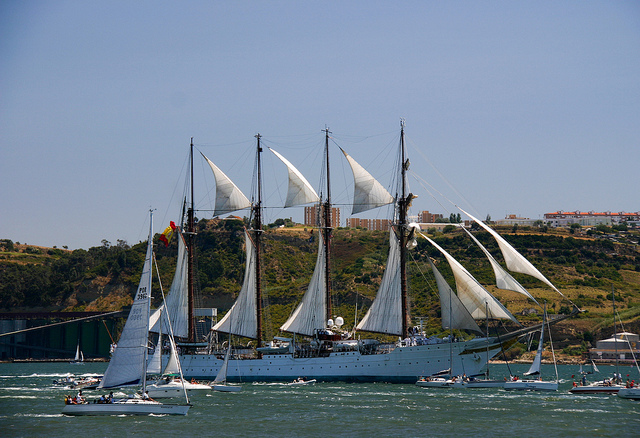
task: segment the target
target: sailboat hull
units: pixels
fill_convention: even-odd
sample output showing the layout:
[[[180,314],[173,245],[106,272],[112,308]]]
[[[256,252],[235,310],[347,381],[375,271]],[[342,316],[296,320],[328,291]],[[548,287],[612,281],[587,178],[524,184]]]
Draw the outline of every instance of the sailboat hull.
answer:
[[[519,380],[515,381],[508,381],[504,383],[504,390],[515,390],[538,391],[558,391],[558,382],[552,381],[528,380]]]
[[[622,398],[629,399],[640,400],[640,388],[638,387],[634,387],[632,388],[622,388],[618,391],[617,395]]]
[[[145,386],[151,398],[163,398],[184,397],[185,388],[189,395],[209,392],[212,390],[212,386],[199,383],[193,383],[186,381],[184,383],[184,389],[183,387],[183,383],[179,381],[172,381],[168,383],[156,383]]]
[[[358,351],[334,352],[322,357],[296,357],[292,354],[283,354],[263,355],[263,359],[245,359],[231,360],[228,365],[227,380],[235,382],[266,381],[291,381],[301,376],[322,381],[415,383],[419,376],[431,375],[449,367],[450,355],[450,343],[441,343],[432,345],[398,346],[388,352],[379,354],[362,354]],[[486,339],[453,343],[453,367],[469,374],[478,374],[486,364]],[[204,379],[213,379],[224,362],[213,355],[190,354],[180,356],[185,376],[189,378]],[[501,352],[499,345],[493,345],[489,351],[489,358]]]
[[[139,399],[128,399],[124,400],[120,400],[107,404],[96,403],[76,404],[65,405],[61,414],[72,416],[88,416],[131,415],[186,415],[191,405],[169,405],[151,401],[147,401]]]

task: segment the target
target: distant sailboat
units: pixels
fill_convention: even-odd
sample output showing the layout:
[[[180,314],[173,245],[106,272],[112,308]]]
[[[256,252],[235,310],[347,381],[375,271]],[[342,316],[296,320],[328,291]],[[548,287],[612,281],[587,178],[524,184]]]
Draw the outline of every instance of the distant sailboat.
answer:
[[[80,343],[78,342],[75,356],[74,360],[69,363],[77,365],[83,365],[84,363],[84,357],[83,353],[80,348]]]
[[[556,377],[555,381],[543,381],[541,378],[541,365],[544,337],[544,333],[546,322],[546,306],[543,315],[543,321],[541,329],[539,342],[536,354],[532,363],[528,371],[523,374],[526,376],[538,376],[538,379],[521,379],[513,378],[504,383],[504,390],[520,390],[543,391],[558,391],[558,381],[557,368],[556,371]],[[555,355],[554,357],[554,367],[555,365]]]
[[[229,341],[229,345],[224,358],[223,364],[215,378],[213,382],[213,390],[221,392],[239,392],[242,388],[239,386],[227,385],[227,377],[228,363],[231,356],[231,344]]]

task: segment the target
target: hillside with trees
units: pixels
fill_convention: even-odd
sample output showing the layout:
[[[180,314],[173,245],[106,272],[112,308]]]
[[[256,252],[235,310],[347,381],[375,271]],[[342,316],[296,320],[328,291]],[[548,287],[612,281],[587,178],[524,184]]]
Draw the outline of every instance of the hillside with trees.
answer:
[[[546,229],[542,227],[505,227],[498,231],[557,286],[566,297],[582,309],[582,313],[559,325],[561,348],[584,351],[590,341],[611,335],[612,329],[611,293],[613,288],[619,313],[627,331],[640,331],[640,254],[638,248],[638,231],[606,229],[597,229],[584,232],[580,229]],[[114,245],[104,239],[101,246],[71,251],[26,245],[0,239],[0,311],[105,311],[118,310],[130,304],[140,276],[146,244],[129,245],[121,240]],[[295,307],[304,293],[314,267],[318,241],[313,230],[280,219],[264,232],[265,337],[273,336]],[[356,318],[361,318],[374,298],[384,270],[388,249],[388,232],[341,228],[334,231],[332,246],[332,283],[335,314],[344,318],[346,327],[352,327]],[[221,314],[228,311],[239,291],[244,271],[243,220],[199,220],[196,244],[198,307],[217,307]],[[540,308],[521,294],[495,289],[492,269],[481,251],[461,230],[451,225],[440,232],[427,230],[431,237],[457,259],[525,325],[541,320]],[[452,274],[440,253],[423,239],[418,239],[417,245],[409,254],[411,312],[415,325],[420,320],[430,334],[441,333],[439,297],[426,257],[431,257],[450,284],[454,284]],[[569,313],[572,304],[535,278],[513,274],[541,304],[546,299],[550,313]],[[167,248],[156,236],[156,256],[161,282],[166,291],[171,283],[176,259],[177,247],[175,238]],[[499,261],[502,257],[494,240],[485,232],[474,233]],[[156,292],[154,305],[158,304],[160,294]]]

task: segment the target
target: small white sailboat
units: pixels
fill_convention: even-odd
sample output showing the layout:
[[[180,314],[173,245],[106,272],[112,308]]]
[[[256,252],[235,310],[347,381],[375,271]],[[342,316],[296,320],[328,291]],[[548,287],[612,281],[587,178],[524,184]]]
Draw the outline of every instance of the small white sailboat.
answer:
[[[541,327],[540,338],[536,354],[533,362],[529,370],[523,375],[528,376],[538,376],[538,379],[521,379],[514,377],[504,383],[504,390],[519,390],[542,391],[558,391],[558,382],[557,367],[556,370],[556,381],[543,381],[541,378],[541,365],[544,337],[544,328],[546,324],[546,304],[543,315],[543,322]],[[554,357],[554,367],[555,365],[555,355]]]
[[[228,348],[226,353],[224,359],[223,363],[213,383],[213,390],[221,392],[238,392],[242,390],[241,386],[235,386],[227,384],[227,376],[228,364],[231,354],[231,342],[229,342]]]
[[[118,399],[109,398],[104,402],[97,402],[89,403],[79,395],[74,399],[67,397],[61,414],[74,416],[119,415],[146,415],[153,414],[186,415],[190,407],[186,390],[184,393],[187,404],[179,405],[165,404],[149,399],[146,389],[147,346],[148,340],[152,277],[153,235],[152,214],[150,211],[150,228],[146,255],[139,285],[130,312],[111,360],[97,389],[103,389],[142,385],[142,397],[135,395],[126,398]]]
[[[83,365],[84,363],[84,358],[83,353],[80,348],[80,343],[78,342],[75,356],[74,360],[70,362],[71,364],[78,365]]]
[[[592,372],[585,372],[580,366],[581,382],[580,386],[574,382],[574,385],[570,391],[573,394],[617,394],[620,390],[625,388],[620,383],[618,361],[618,355],[616,351],[616,366],[614,376],[613,378],[587,383],[586,378],[587,374],[599,372],[598,368],[592,360],[591,362],[592,368]],[[615,292],[612,286],[612,302],[614,321],[614,339],[617,339],[615,297]],[[616,341],[615,345],[617,349],[617,340]]]

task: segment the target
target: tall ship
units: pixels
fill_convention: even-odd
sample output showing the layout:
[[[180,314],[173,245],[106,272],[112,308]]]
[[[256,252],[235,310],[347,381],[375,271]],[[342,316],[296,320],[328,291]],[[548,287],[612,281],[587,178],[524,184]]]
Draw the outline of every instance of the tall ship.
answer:
[[[239,382],[262,381],[291,381],[301,376],[321,381],[414,383],[419,376],[433,375],[448,369],[471,376],[481,374],[489,360],[516,342],[518,338],[540,329],[540,324],[493,336],[479,327],[478,322],[493,319],[506,319],[518,323],[515,317],[455,259],[420,231],[419,226],[408,221],[408,210],[415,195],[408,193],[407,176],[409,165],[405,148],[405,126],[402,120],[399,139],[395,196],[391,195],[374,177],[342,149],[354,177],[353,214],[393,203],[394,219],[389,231],[389,249],[387,262],[376,297],[364,316],[351,331],[343,330],[343,318],[333,316],[331,278],[332,209],[329,164],[329,129],[325,129],[323,162],[325,181],[319,195],[300,172],[282,154],[270,149],[288,169],[288,189],[285,207],[309,204],[318,204],[321,218],[317,232],[318,248],[316,265],[304,296],[280,329],[282,334],[265,343],[263,332],[262,202],[261,135],[256,136],[255,186],[250,200],[240,190],[208,157],[201,155],[212,171],[216,188],[214,217],[247,209],[251,212],[248,226],[244,230],[246,257],[243,285],[233,305],[213,327],[207,343],[195,336],[194,282],[194,241],[196,234],[193,194],[193,173],[191,169],[190,201],[185,203],[186,220],[178,228],[178,259],[175,276],[165,305],[176,337],[182,338],[180,359],[185,377],[213,380],[223,365],[228,347],[241,339],[252,338],[251,347],[233,347],[227,366],[227,380]],[[407,280],[407,254],[418,238],[424,238],[441,252],[453,272],[455,291],[429,259],[440,295],[443,329],[474,331],[479,335],[471,340],[458,339],[452,335],[443,338],[429,337],[411,324]],[[495,238],[509,270],[534,276],[556,290],[555,286],[496,232],[481,221],[461,210]],[[491,255],[469,232],[475,243],[481,247],[489,259],[496,275],[496,286],[522,293],[535,300]],[[194,149],[192,140],[190,148],[190,163],[193,170]],[[160,318],[151,316],[153,327]],[[397,339],[391,343],[380,339]],[[222,338],[226,340],[222,343],[213,342]],[[552,323],[570,316],[556,318]]]

